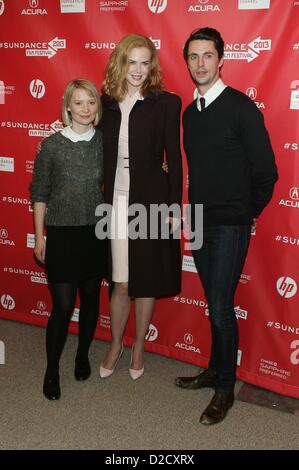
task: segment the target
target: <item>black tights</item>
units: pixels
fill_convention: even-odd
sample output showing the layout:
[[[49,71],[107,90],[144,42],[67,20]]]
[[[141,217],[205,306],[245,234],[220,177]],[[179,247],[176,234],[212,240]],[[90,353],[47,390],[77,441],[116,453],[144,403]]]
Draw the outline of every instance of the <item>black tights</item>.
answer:
[[[66,341],[70,319],[75,305],[77,290],[79,288],[80,303],[78,347],[76,357],[76,362],[87,362],[89,349],[96,328],[99,308],[99,298],[101,279],[97,277],[75,283],[54,283],[51,285],[52,289],[53,309],[47,325],[46,337],[47,367],[46,375],[48,378],[53,377],[58,377],[59,373],[59,362]]]

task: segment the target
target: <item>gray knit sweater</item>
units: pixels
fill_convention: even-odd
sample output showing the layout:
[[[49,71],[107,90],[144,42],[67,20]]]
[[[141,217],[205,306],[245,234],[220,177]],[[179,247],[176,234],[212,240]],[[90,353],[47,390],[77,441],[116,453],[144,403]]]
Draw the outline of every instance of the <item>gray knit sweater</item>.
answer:
[[[90,141],[81,141],[74,143],[59,132],[52,135],[43,140],[40,152],[37,156],[34,167],[34,173],[30,188],[32,202],[44,202],[47,206],[45,221],[46,225],[57,226],[72,226],[91,225],[96,223],[95,210],[98,205],[104,201],[101,187],[103,180],[103,156],[101,131],[97,130]]]

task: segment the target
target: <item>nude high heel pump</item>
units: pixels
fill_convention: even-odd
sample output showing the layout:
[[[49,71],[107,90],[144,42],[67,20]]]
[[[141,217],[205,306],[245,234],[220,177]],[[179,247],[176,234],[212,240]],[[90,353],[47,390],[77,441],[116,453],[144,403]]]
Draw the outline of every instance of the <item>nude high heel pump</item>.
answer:
[[[129,372],[130,376],[133,380],[137,380],[138,379],[143,375],[144,371],[144,366],[140,369],[136,370],[131,368],[132,361],[132,357],[134,346],[134,344],[131,351],[131,358]]]
[[[113,373],[123,353],[123,345],[122,343],[121,350],[118,357],[116,361],[113,369],[112,370],[104,368],[101,364],[100,367],[99,373],[101,378],[106,378],[110,377]]]

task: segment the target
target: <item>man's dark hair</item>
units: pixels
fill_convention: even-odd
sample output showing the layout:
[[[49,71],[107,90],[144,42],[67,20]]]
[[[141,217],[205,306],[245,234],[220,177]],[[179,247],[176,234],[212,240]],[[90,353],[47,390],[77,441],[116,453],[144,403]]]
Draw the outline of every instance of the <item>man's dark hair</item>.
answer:
[[[213,41],[215,47],[218,53],[219,61],[223,57],[224,51],[224,42],[219,32],[215,29],[207,27],[205,27],[193,31],[190,35],[184,46],[183,53],[186,63],[188,59],[188,51],[190,42],[194,40],[208,40]]]

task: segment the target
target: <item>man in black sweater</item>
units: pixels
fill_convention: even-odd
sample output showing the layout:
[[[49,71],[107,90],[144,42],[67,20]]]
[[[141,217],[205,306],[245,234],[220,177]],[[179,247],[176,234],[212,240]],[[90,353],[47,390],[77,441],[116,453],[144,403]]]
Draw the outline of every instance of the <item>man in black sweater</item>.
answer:
[[[187,389],[214,388],[215,392],[211,402],[201,416],[200,420],[201,424],[215,424],[223,420],[234,401],[238,344],[238,327],[234,309],[234,295],[245,260],[249,244],[252,223],[259,215],[271,199],[274,185],[278,177],[273,152],[262,114],[251,99],[244,94],[224,84],[220,77],[220,71],[223,64],[224,42],[219,32],[209,27],[193,31],[184,46],[184,56],[191,76],[197,87],[197,99],[186,108],[183,115],[184,145],[189,167],[189,201],[192,208],[196,204],[203,204],[203,245],[201,249],[193,251],[194,261],[203,286],[209,309],[212,343],[211,354],[208,369],[195,377],[178,377],[175,382],[177,386]],[[198,232],[202,227],[193,227]]]

